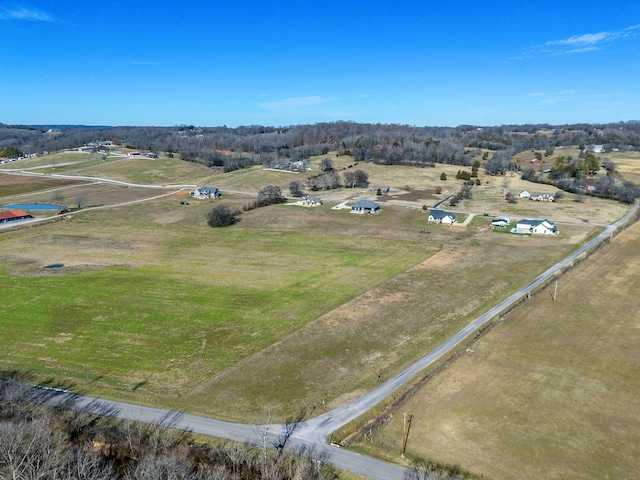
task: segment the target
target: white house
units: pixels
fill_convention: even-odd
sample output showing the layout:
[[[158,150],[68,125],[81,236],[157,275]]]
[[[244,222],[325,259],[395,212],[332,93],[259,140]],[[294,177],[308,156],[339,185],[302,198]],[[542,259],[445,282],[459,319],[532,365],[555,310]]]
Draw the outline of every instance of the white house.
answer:
[[[558,233],[557,227],[550,221],[545,219],[543,220],[524,219],[517,222],[516,227],[512,233],[546,235]]]
[[[310,169],[310,162],[307,160],[302,160],[294,162],[289,166],[293,169],[299,171],[305,171],[309,169]]]
[[[541,193],[532,193],[529,198],[530,200],[541,201],[546,201],[553,202],[555,201],[555,197],[553,194]]]
[[[193,197],[199,199],[220,198],[221,194],[218,188],[212,187],[197,187],[194,191],[190,192]]]
[[[522,198],[529,198],[531,197],[531,193],[525,190],[525,191],[520,192],[519,197]]]
[[[456,218],[454,214],[450,212],[446,212],[442,210],[436,209],[431,209],[428,219],[429,223],[440,223],[450,225],[456,222]]]
[[[305,194],[295,203],[298,205],[308,207],[314,207],[321,206],[322,204],[322,200],[312,195],[306,194]]]

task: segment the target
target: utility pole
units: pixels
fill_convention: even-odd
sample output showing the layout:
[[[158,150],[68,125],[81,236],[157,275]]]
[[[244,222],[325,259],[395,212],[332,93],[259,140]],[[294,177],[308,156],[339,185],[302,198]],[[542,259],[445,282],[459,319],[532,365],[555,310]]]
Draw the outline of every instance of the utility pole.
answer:
[[[557,296],[558,280],[556,280],[555,285],[553,300],[555,303]]]
[[[401,458],[404,458],[404,454],[406,449],[407,437],[407,415],[405,412],[403,415],[403,428],[402,447]]]

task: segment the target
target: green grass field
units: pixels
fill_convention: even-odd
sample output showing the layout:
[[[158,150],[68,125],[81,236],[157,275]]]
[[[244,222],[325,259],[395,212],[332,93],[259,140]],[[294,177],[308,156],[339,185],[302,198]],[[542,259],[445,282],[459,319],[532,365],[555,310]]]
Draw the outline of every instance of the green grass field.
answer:
[[[162,216],[175,202],[154,204],[84,214],[73,222],[47,227],[46,232],[26,230],[1,238],[3,266],[0,286],[11,299],[4,302],[0,327],[4,350],[0,362],[7,368],[14,366],[43,373],[56,373],[79,380],[101,376],[100,384],[120,389],[147,380],[147,391],[160,395],[166,390],[194,389],[202,382],[290,334],[317,317],[429,257],[438,247],[381,238],[361,238],[355,244],[350,237],[316,232],[312,234],[289,231],[261,231],[238,228],[216,230],[206,227],[202,208],[187,211],[196,218],[179,218],[185,207],[170,219]],[[60,262],[66,266],[60,271],[42,270],[43,265]]]

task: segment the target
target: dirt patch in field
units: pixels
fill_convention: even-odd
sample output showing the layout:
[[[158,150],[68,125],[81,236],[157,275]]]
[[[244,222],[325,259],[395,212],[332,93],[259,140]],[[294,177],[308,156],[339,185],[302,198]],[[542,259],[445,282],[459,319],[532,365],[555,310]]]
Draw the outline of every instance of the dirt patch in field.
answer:
[[[104,250],[129,250],[137,248],[130,242],[118,239],[93,236],[89,237],[74,235],[69,235],[55,234],[44,236],[36,237],[32,239],[32,243],[36,245],[45,245],[55,247],[67,247],[77,249],[86,249],[91,250],[95,249]]]
[[[187,217],[184,213],[177,211],[172,212],[168,212],[160,214],[153,214],[152,216],[153,222],[160,224],[172,224],[182,220]]]
[[[434,190],[419,190],[414,190],[408,191],[398,191],[397,194],[392,197],[379,197],[381,201],[388,199],[397,199],[405,201],[411,201],[415,202],[422,201],[437,201],[445,197],[442,195],[436,195]]]

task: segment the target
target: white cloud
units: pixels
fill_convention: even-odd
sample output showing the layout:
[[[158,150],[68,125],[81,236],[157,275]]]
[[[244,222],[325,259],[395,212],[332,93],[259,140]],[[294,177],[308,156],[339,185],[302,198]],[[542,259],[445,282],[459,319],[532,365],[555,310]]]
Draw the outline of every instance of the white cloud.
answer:
[[[54,17],[45,12],[39,10],[20,7],[14,8],[4,8],[0,9],[0,20],[23,20],[30,21],[51,22],[55,21]]]
[[[590,33],[580,35],[576,35],[563,39],[549,41],[542,44],[531,47],[524,52],[525,56],[540,54],[560,55],[565,54],[581,53],[599,49],[603,44],[629,37],[636,33],[636,30],[640,29],[640,23],[617,31]]]
[[[278,101],[258,103],[258,106],[267,110],[285,110],[289,111],[294,110],[298,110],[302,108],[317,106],[335,100],[333,97],[311,96],[304,97],[294,97],[286,98]]]
[[[566,102],[571,100],[574,97],[582,92],[575,90],[562,90],[564,91],[550,92],[535,92],[527,94],[528,97],[535,97],[540,104],[551,105]]]

